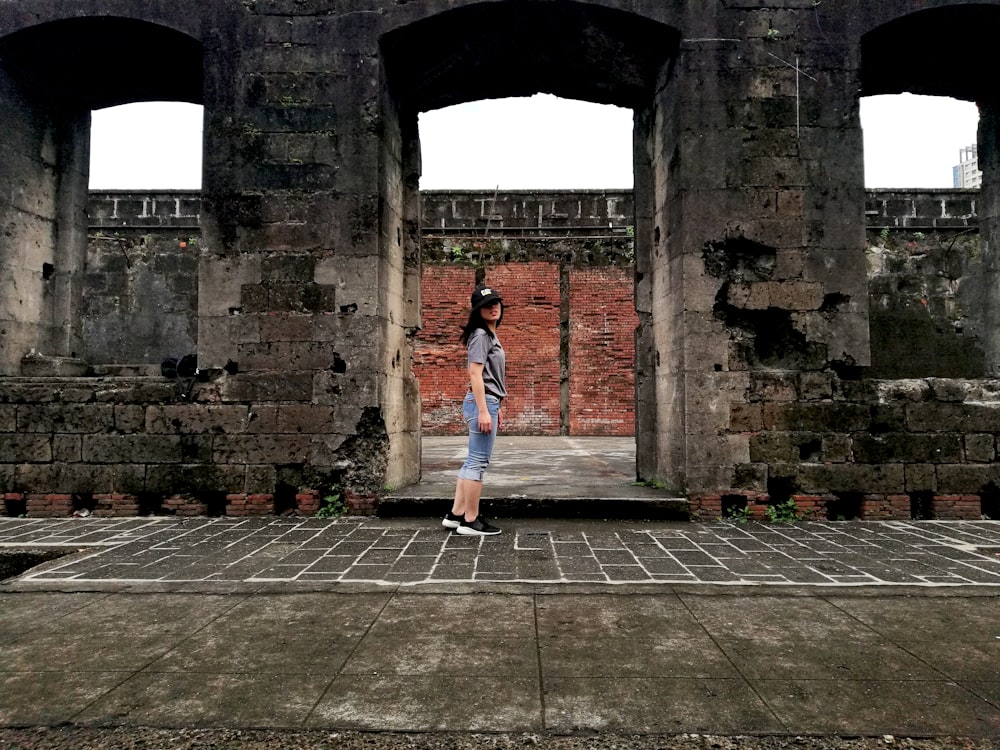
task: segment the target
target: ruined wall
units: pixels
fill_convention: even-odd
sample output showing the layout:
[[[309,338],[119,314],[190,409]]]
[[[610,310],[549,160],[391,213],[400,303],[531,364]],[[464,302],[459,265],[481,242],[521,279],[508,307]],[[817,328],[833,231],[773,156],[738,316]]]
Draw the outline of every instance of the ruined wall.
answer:
[[[201,242],[200,217],[201,201],[199,192],[146,193],[92,193],[88,207],[89,227],[81,308],[82,334],[81,357],[91,364],[158,364],[167,357],[197,352],[198,271]]]
[[[910,192],[879,191],[869,195],[866,214],[869,227],[866,257],[868,262],[872,364],[865,377],[882,378],[944,377],[969,378],[986,377],[984,329],[996,324],[984,320],[982,290],[978,281],[982,274],[983,258],[977,215],[978,191],[958,191]]]
[[[505,407],[506,430],[511,434],[633,435],[634,429],[633,343],[635,325],[630,243],[631,193],[623,192],[504,193],[497,196],[463,191],[424,193],[423,231],[426,237],[421,332],[417,335],[414,356],[416,379],[421,389],[423,434],[457,434],[465,429],[454,407],[468,386],[456,331],[465,323],[466,300],[477,275],[496,270],[510,290],[511,309],[503,340],[511,353],[511,382],[518,385]],[[197,193],[96,193],[90,199],[91,224],[83,298],[84,358],[91,364],[158,364],[165,356],[197,351],[197,287],[200,201]],[[548,352],[539,367],[539,341]],[[488,231],[494,240],[476,240]]]
[[[197,341],[202,377],[182,403],[163,402],[140,381],[74,384],[4,378],[0,472],[3,490],[32,496],[113,495],[126,476],[135,492],[159,491],[161,475],[196,493],[268,497],[283,508],[324,488],[341,487],[358,510],[371,510],[384,486],[416,479],[420,469],[415,382],[408,368],[419,323],[419,113],[477,99],[544,93],[625,107],[634,112],[637,415],[638,473],[693,498],[760,492],[853,492],[866,476],[887,493],[906,493],[906,458],[861,449],[859,420],[843,427],[810,414],[840,411],[839,397],[871,367],[871,320],[859,97],[905,91],[959,97],[981,106],[979,150],[984,171],[981,261],[954,290],[927,285],[935,335],[958,372],[975,373],[982,348],[983,373],[1000,376],[997,191],[1000,157],[992,49],[1000,27],[1000,0],[887,0],[633,3],[622,0],[374,0],[364,8],[331,0],[7,0],[0,15],[1,126],[20,144],[0,152],[4,226],[38,248],[3,247],[3,264],[23,276],[33,296],[18,307],[4,290],[8,375],[35,339],[65,355],[80,351],[87,112],[111,104],[157,99],[205,104],[202,233],[199,261]],[[853,440],[837,471],[822,472],[810,439],[790,464],[757,454],[759,441],[797,431],[765,416],[790,404],[804,414],[798,431]],[[951,496],[970,484],[950,471],[935,469],[936,495]],[[920,260],[913,254],[885,266],[888,283],[899,283]],[[875,415],[884,396],[863,391],[845,400]],[[54,205],[21,206],[19,184],[43,186],[35,195]],[[949,404],[955,389],[934,386],[921,403]],[[743,427],[739,415],[761,407],[761,436]],[[961,35],[969,41],[960,57],[938,42]],[[980,493],[986,496],[996,462],[984,464]],[[885,310],[915,324],[920,310]],[[540,313],[562,302],[545,294],[536,306]],[[142,66],[115,67],[115,58],[143,59]],[[907,420],[904,435],[926,426]]]

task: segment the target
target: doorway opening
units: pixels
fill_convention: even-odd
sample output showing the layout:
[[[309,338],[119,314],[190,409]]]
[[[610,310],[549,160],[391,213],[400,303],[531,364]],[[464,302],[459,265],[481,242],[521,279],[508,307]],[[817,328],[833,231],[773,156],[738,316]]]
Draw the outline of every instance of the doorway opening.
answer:
[[[633,112],[622,108],[543,95],[474,102],[420,114],[422,213],[422,328],[415,341],[415,366],[423,406],[422,429],[426,435],[458,434],[466,430],[455,409],[465,392],[464,355],[456,337],[467,316],[467,297],[477,283],[487,283],[500,289],[509,307],[502,336],[508,355],[511,398],[505,406],[505,432],[509,435],[549,435],[634,437],[634,337],[638,321],[634,303],[632,167]]]
[[[33,350],[47,355],[92,361],[116,361],[94,346],[85,322],[88,294],[93,288],[87,256],[92,112],[127,103],[164,100],[200,104],[203,97],[203,50],[199,40],[165,25],[121,17],[84,17],[49,21],[14,32],[0,39],[0,122],[9,136],[3,159],[20,187],[0,201],[0,222],[19,228],[19,236],[0,250],[0,272],[24,293],[17,299],[0,299],[0,321],[9,336],[0,356],[0,376],[20,374],[22,359]],[[126,65],[121,61],[140,59],[144,65]],[[117,263],[132,262],[118,252]],[[103,351],[112,351],[115,343],[110,341]]]
[[[383,238],[404,237],[398,249],[386,244],[385,255],[402,254],[402,286],[414,292],[414,322],[425,325],[432,304],[442,306],[452,318],[451,331],[459,330],[454,321],[467,315],[468,295],[478,278],[475,266],[448,282],[452,288],[450,300],[421,300],[423,244],[430,236],[419,193],[426,155],[421,140],[421,117],[454,105],[543,94],[599,105],[610,105],[630,112],[633,130],[628,147],[634,190],[631,217],[623,233],[632,241],[634,266],[647,271],[653,238],[650,219],[656,202],[652,163],[661,151],[650,146],[655,107],[679,44],[679,33],[673,28],[625,12],[568,0],[552,3],[518,2],[474,5],[442,13],[390,33],[381,40],[386,69],[383,109],[388,124],[384,127],[382,216],[398,216],[401,232],[383,225]],[[561,296],[538,294],[543,270],[553,275],[544,285],[561,286],[559,267],[543,269],[528,259],[528,283],[508,283],[497,260],[511,268],[519,253],[489,239],[502,215],[490,202],[505,189],[501,181],[486,173],[477,194],[468,196],[479,209],[469,220],[489,261],[488,282],[504,291],[505,285],[526,290],[523,300],[510,300],[511,312],[518,303],[523,313],[547,312],[554,324],[525,331],[534,338],[524,347],[533,367],[545,370],[533,395],[535,404],[561,402],[564,376],[572,380],[573,365],[559,362],[559,333],[546,341],[537,336],[541,329],[571,328],[572,316],[561,315]],[[525,434],[560,434],[564,424],[570,433],[572,420],[562,414],[527,424]],[[642,327],[644,306],[636,289],[639,272],[631,280],[633,330]],[[543,219],[568,221],[572,212],[556,204],[542,210]],[[464,360],[454,364],[456,386],[464,393]],[[647,431],[635,439],[648,444],[650,456],[656,456],[655,435]],[[479,142],[480,150],[494,151],[495,143]],[[647,396],[652,394],[654,375],[648,372]],[[410,352],[418,342],[413,335],[404,344]],[[633,403],[644,403],[642,395],[633,395]],[[408,332],[399,330],[401,343]],[[538,217],[537,202],[531,216]]]
[[[104,365],[147,366],[154,375],[163,359],[197,353],[198,271],[200,240],[200,193],[202,178],[203,106],[192,102],[134,102],[91,112],[89,221],[80,314],[83,359]]]
[[[872,359],[871,377],[887,378],[934,377],[979,378],[1000,373],[1000,336],[994,323],[1000,303],[994,248],[997,225],[991,209],[996,188],[997,118],[988,41],[1000,26],[1000,7],[970,5],[927,9],[896,18],[868,32],[862,39],[862,124],[865,130],[866,185],[874,191],[868,202],[869,226],[867,248]],[[893,146],[872,132],[868,115],[890,106],[897,117],[888,123],[894,134]],[[963,55],[955,55],[943,39],[962,39]],[[895,178],[886,177],[884,164],[895,166]]]

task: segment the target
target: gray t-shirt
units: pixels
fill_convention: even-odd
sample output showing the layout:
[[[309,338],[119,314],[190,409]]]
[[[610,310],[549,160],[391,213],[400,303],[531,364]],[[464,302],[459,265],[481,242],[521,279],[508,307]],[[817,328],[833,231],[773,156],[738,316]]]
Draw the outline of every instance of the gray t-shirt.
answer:
[[[486,392],[502,399],[507,396],[505,380],[505,353],[499,339],[484,329],[478,328],[470,335],[467,346],[469,363],[484,364],[483,377]]]

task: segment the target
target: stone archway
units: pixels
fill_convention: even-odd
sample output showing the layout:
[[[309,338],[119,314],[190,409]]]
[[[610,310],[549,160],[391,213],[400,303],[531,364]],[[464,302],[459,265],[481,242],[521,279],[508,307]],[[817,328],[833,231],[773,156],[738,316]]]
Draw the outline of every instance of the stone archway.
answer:
[[[971,324],[960,345],[985,363],[987,377],[1000,376],[1000,328],[995,324],[1000,312],[1000,273],[997,250],[1000,231],[1000,104],[993,72],[995,65],[992,45],[1000,32],[1000,8],[995,5],[969,4],[929,9],[907,14],[888,21],[867,32],[861,39],[863,96],[906,92],[935,96],[946,96],[977,103],[980,110],[978,157],[984,179],[979,206],[981,244],[986,253],[965,272],[957,291],[957,297]]]
[[[11,227],[15,236],[0,248],[0,274],[6,281],[0,297],[0,318],[7,335],[0,354],[0,375],[18,375],[21,358],[30,350],[61,356],[74,356],[84,348],[79,317],[86,242],[89,163],[90,113],[95,109],[135,101],[162,99],[201,103],[203,99],[203,56],[201,43],[187,34],[159,24],[119,17],[57,19],[24,28],[0,38],[0,125],[5,133],[4,166],[10,175],[12,188],[0,201],[0,225]]]
[[[397,285],[406,292],[407,320],[419,320],[420,252],[418,187],[420,160],[416,120],[420,112],[475,100],[542,93],[629,108],[635,112],[634,161],[636,207],[635,253],[637,273],[636,304],[643,325],[638,341],[648,349],[650,339],[654,232],[650,219],[655,202],[655,177],[661,155],[648,147],[656,91],[665,80],[678,50],[679,32],[670,25],[621,11],[575,1],[547,3],[518,0],[514,2],[475,4],[430,17],[387,33],[380,42],[385,68],[383,111],[387,118],[383,144],[382,221],[383,257],[397,258]],[[637,353],[637,410],[636,433],[639,475],[655,478],[659,472],[655,380],[649,355]],[[409,440],[400,456],[401,463],[419,465],[419,440]],[[419,434],[419,412],[406,411],[409,434]],[[408,348],[404,330],[397,330],[391,349]]]

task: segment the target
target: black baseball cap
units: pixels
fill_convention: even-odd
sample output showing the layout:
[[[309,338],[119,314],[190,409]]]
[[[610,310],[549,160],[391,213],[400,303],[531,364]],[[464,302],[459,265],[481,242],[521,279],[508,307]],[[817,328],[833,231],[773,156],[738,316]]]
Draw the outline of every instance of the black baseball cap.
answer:
[[[502,298],[496,291],[489,287],[485,286],[481,286],[476,288],[471,297],[471,304],[472,310],[476,310],[487,305],[499,302],[502,302]]]

